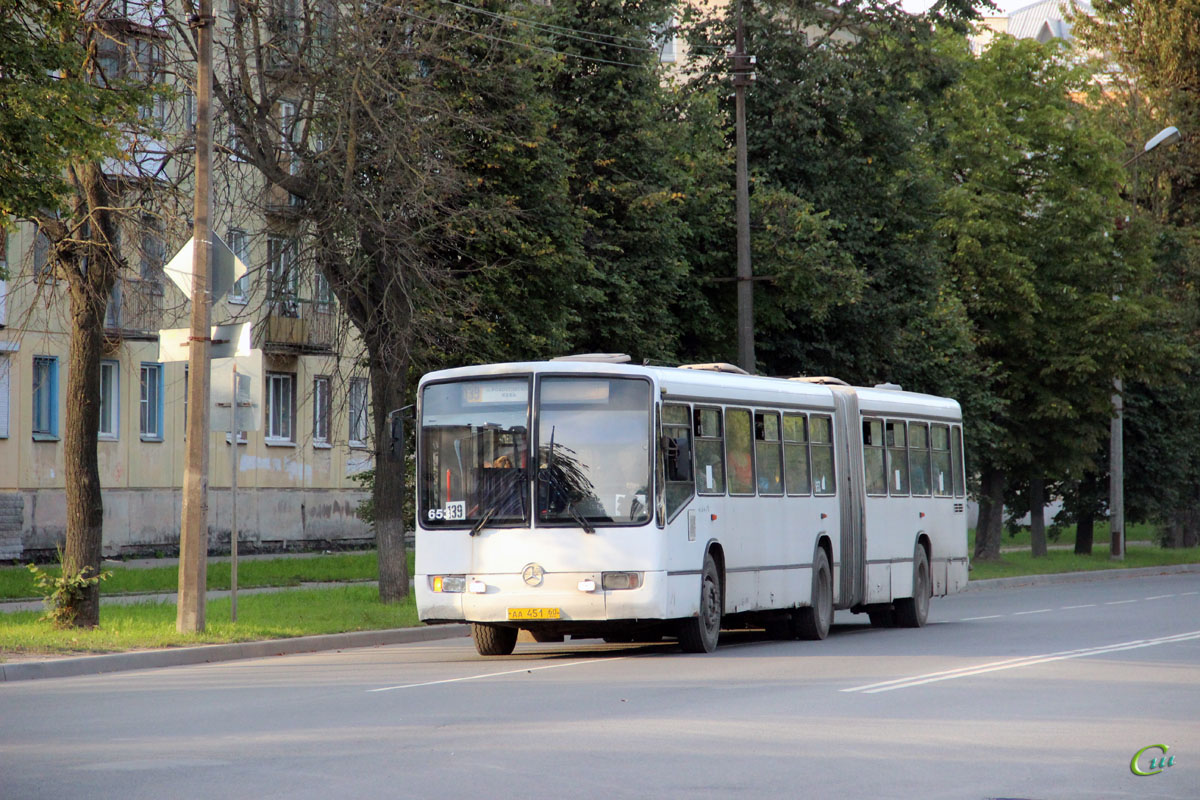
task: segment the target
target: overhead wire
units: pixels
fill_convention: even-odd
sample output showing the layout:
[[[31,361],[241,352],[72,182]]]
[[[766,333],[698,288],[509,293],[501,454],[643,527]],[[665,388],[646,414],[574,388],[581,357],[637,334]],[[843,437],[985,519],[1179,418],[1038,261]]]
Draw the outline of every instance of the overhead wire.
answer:
[[[416,20],[494,42],[516,46],[539,52],[600,64],[639,69],[655,68],[659,63],[640,63],[601,58],[537,45],[470,29],[437,19],[424,16],[408,9],[375,0],[363,0],[364,4],[403,15]],[[597,45],[614,47],[651,54],[659,54],[661,49],[643,46],[637,47],[616,44],[589,37],[605,37],[628,41],[640,40],[540,23],[524,18],[501,14],[449,0],[440,1],[467,11],[526,25],[544,33],[553,33]]]
[[[529,18],[496,12],[453,0],[438,0],[443,3],[465,11],[528,26],[534,29],[554,33],[569,38],[596,44],[634,50],[641,50],[659,53],[661,48],[647,47],[644,39],[597,32],[540,22]],[[691,49],[723,51],[725,48],[715,45],[699,45]],[[665,29],[659,33],[666,33],[670,30],[678,30],[677,28]],[[623,45],[618,42],[628,42],[633,44]]]

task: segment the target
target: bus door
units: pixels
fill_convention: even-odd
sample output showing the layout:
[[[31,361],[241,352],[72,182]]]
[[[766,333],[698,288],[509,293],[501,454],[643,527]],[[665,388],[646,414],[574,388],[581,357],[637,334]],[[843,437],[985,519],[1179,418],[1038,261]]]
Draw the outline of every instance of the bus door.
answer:
[[[849,607],[864,602],[866,595],[866,579],[865,554],[866,550],[864,468],[861,433],[859,429],[859,406],[857,394],[852,387],[830,385],[835,405],[835,422],[840,468],[841,489],[838,493],[841,520],[840,533],[840,607]]]

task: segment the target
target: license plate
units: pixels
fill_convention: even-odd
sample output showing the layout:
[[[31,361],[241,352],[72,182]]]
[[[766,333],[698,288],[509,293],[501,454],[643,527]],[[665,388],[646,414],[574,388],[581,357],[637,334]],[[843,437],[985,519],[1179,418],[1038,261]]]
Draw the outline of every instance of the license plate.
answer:
[[[508,608],[506,617],[510,620],[534,620],[559,619],[561,615],[560,608]]]

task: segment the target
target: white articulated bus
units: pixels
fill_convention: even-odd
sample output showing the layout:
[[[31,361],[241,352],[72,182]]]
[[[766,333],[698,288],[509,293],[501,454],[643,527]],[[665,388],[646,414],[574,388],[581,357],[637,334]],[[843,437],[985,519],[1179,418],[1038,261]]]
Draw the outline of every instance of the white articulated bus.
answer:
[[[685,651],[712,652],[721,628],[761,626],[777,637],[825,638],[836,608],[867,613],[873,625],[923,626],[931,597],[959,591],[967,583],[966,504],[960,406],[950,399],[901,391],[898,387],[854,388],[834,380],[755,377],[723,364],[670,368],[635,366],[600,357],[572,357],[548,362],[499,364],[439,371],[426,375],[419,384],[418,417],[416,595],[420,619],[430,623],[470,621],[477,650],[484,655],[509,655],[522,628],[540,642],[591,635],[617,642],[676,635]]]

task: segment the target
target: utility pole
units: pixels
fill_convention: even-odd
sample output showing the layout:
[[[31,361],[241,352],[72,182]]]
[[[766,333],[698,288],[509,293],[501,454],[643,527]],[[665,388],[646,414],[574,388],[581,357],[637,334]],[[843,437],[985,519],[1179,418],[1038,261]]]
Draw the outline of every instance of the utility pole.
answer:
[[[177,622],[177,630],[182,633],[202,632],[205,628],[206,573],[208,541],[209,409],[210,394],[211,218],[212,209],[211,190],[212,57],[214,24],[211,0],[199,0],[198,12],[188,21],[195,31],[198,57],[196,94],[197,110],[192,303],[189,342],[187,434],[182,504]]]
[[[739,2],[732,80],[735,91],[736,183],[737,277],[737,330],[739,366],[753,375],[756,365],[754,341],[753,276],[751,260],[745,101],[745,89],[755,78],[753,70],[755,59],[745,53],[744,24],[741,7]]]
[[[1114,378],[1111,399],[1113,412],[1110,424],[1110,479],[1109,483],[1110,559],[1124,561],[1126,552],[1125,509],[1124,497],[1123,394],[1122,382],[1119,376]],[[1123,163],[1123,167],[1133,167],[1133,188],[1131,202],[1130,224],[1134,223],[1138,207],[1138,180],[1137,161],[1161,145],[1174,145],[1181,140],[1180,131],[1174,126],[1168,126],[1146,142],[1142,150]]]

